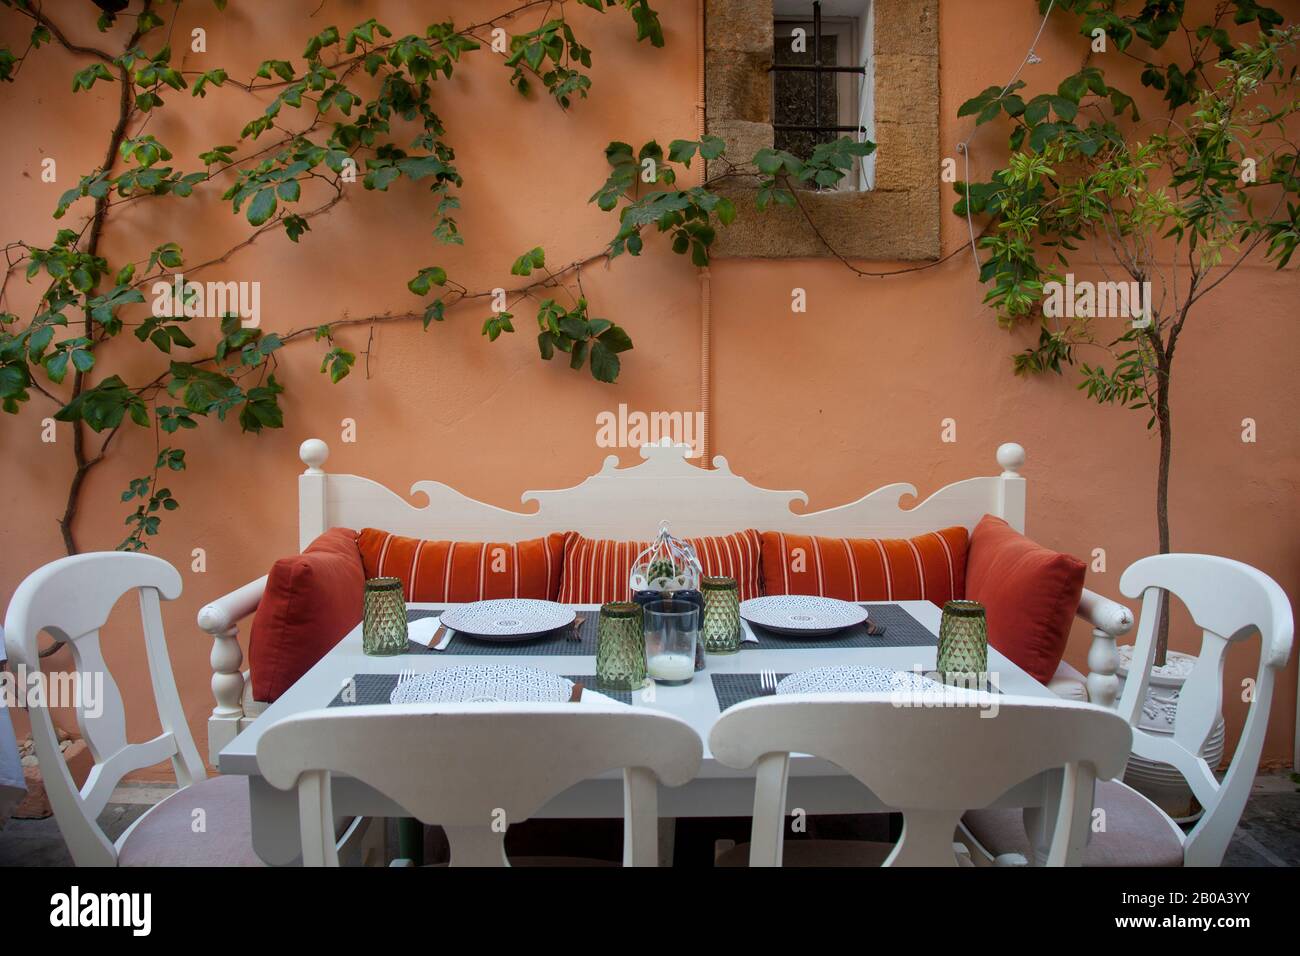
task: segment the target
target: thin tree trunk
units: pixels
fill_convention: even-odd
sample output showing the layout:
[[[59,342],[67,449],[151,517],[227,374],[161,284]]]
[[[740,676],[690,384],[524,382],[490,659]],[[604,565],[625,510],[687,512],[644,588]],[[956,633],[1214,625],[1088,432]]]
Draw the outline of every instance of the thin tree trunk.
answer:
[[[74,458],[76,467],[59,525],[66,553],[71,556],[79,552],[73,528],[86,475],[102,459],[102,454],[91,458],[86,451],[86,430],[83,420],[72,421]],[[102,167],[104,175],[112,175],[133,109],[133,89],[127,68],[119,66],[119,113],[112,132]],[[108,211],[109,195],[96,199],[92,222],[84,252],[88,255],[98,255]],[[85,374],[77,369],[74,374],[71,397],[79,396],[85,388]],[[90,310],[87,306],[84,317],[84,336],[94,342],[94,327]],[[137,28],[127,43],[126,50],[131,49],[141,36]],[[87,301],[99,290],[97,284],[86,296]],[[152,3],[146,3],[143,9],[148,10]]]
[[[1156,415],[1160,444],[1156,494],[1156,513],[1158,529],[1159,553],[1165,554],[1170,552],[1170,532],[1168,510],[1168,499],[1172,444],[1172,433],[1169,398],[1170,392],[1170,366],[1167,359],[1161,361],[1157,391]],[[1158,623],[1155,667],[1163,666],[1166,662],[1169,626],[1169,603],[1166,595]]]

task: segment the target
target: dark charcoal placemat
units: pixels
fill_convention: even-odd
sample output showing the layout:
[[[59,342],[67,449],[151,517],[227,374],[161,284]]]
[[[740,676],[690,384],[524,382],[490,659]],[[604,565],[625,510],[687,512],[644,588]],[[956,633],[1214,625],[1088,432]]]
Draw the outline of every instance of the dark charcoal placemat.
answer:
[[[756,673],[734,673],[720,674],[710,674],[714,692],[720,711],[724,711],[730,707],[752,698],[771,695],[763,691],[760,682],[760,675]],[[776,676],[778,681],[789,675],[779,672]]]
[[[493,656],[574,656],[595,655],[598,611],[585,610],[578,612],[586,617],[581,629],[579,641],[570,640],[571,628],[564,628],[543,634],[527,641],[503,643],[475,639],[457,632],[445,650],[439,652],[413,642],[408,643],[408,652],[414,654],[474,655]],[[408,623],[420,619],[441,614],[443,609],[407,609]]]
[[[804,638],[782,634],[757,625],[749,625],[760,643],[742,643],[741,649],[762,649],[766,650],[883,647],[937,646],[937,637],[898,604],[862,604],[869,610],[869,620],[885,627],[885,634],[878,636],[869,635],[864,624],[822,637]]]
[[[344,700],[344,689],[341,689],[328,706],[333,707],[354,706],[378,704],[388,704],[392,693],[397,683],[399,674],[357,674],[352,677],[355,687],[354,699]],[[632,704],[632,695],[630,691],[598,689],[594,673],[585,675],[563,675],[570,681],[583,683],[584,687],[626,704]]]

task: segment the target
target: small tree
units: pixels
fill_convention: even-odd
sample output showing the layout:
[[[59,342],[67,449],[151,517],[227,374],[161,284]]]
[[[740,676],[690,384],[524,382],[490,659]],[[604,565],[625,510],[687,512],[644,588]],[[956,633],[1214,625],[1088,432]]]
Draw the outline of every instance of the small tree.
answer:
[[[1012,122],[1009,162],[986,182],[958,184],[958,214],[988,214],[994,230],[978,244],[987,253],[979,273],[1001,324],[1011,329],[1029,321],[1039,325],[1038,343],[1013,357],[1015,374],[1061,373],[1064,365],[1079,365],[1079,388],[1095,401],[1142,411],[1160,439],[1155,501],[1160,553],[1171,550],[1168,493],[1173,444],[1171,402],[1173,359],[1190,315],[1207,312],[1201,300],[1257,251],[1281,269],[1289,263],[1300,239],[1300,155],[1286,128],[1299,107],[1293,61],[1300,27],[1252,0],[1216,3],[1204,22],[1193,22],[1180,0],[1141,4],[1136,14],[1124,15],[1108,0],[1063,0],[1054,4],[1078,14],[1094,55],[1113,48],[1127,61],[1140,61],[1142,85],[1162,92],[1169,115],[1142,125],[1133,98],[1109,82],[1103,69],[1089,65],[1062,80],[1056,90],[1025,98],[1023,81],[988,89],[959,108],[981,125],[1005,115]],[[1113,307],[1112,269],[1121,273],[1141,304],[1122,329],[1109,322],[1095,283],[1073,284],[1072,268],[1086,256],[1106,278]],[[1172,39],[1185,41],[1186,58],[1158,64],[1151,57]],[[1158,662],[1164,663],[1168,617],[1162,623]],[[1079,289],[1079,299],[1062,303],[1061,291]],[[1086,349],[1102,353],[1102,359],[1085,361]]]

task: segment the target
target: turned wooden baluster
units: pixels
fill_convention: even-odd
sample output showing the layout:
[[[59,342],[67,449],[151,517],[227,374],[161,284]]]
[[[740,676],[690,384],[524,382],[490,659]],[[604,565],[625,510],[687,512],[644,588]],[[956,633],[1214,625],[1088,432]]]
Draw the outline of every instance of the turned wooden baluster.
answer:
[[[1080,601],[1079,614],[1094,624],[1093,639],[1088,656],[1089,673],[1086,682],[1090,702],[1106,707],[1115,707],[1119,694],[1120,681],[1118,676],[1119,658],[1116,645],[1117,639],[1132,628],[1134,621],[1133,614],[1128,608],[1085,589]]]

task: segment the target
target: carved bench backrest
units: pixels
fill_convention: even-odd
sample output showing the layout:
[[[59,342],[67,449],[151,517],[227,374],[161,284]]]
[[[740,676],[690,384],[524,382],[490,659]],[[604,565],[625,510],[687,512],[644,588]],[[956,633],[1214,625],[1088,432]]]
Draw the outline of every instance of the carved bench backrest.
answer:
[[[803,491],[775,491],[757,487],[732,472],[725,458],[717,456],[710,471],[688,462],[685,446],[649,445],[641,447],[642,463],[621,469],[615,456],[607,457],[601,470],[572,488],[524,492],[523,503],[537,502],[532,512],[516,512],[475,500],[438,481],[417,481],[410,495],[423,495],[428,502],[420,507],[376,481],[354,475],[326,473],[322,467],[329,453],[324,441],[304,441],[300,454],[308,469],[299,477],[300,549],[329,527],[375,527],[399,534],[432,539],[514,541],[572,529],[592,538],[649,539],[664,519],[678,536],[724,534],[748,528],[830,536],[906,537],[956,525],[972,528],[986,512],[1003,518],[1019,530],[1024,530],[1025,482],[1018,472],[1024,461],[1024,449],[1011,443],[998,448],[997,458],[1004,471],[996,477],[975,477],[945,486],[911,508],[902,507],[901,498],[918,494],[913,484],[897,483],[884,486],[853,502],[821,511],[795,513],[790,504],[809,501]]]

